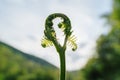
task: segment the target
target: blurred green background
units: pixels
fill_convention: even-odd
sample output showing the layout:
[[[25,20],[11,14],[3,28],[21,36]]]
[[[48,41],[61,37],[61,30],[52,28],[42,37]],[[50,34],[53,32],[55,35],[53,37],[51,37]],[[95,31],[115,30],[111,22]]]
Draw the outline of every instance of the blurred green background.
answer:
[[[75,71],[67,72],[67,80],[120,80],[120,0],[113,0],[112,12],[107,14],[103,14],[102,18],[106,18],[107,24],[108,25],[110,25],[110,30],[107,34],[101,35],[97,41],[96,53],[95,54],[87,63],[81,70]],[[0,80],[59,80],[59,69],[54,66],[51,64],[43,60],[28,54],[22,52],[8,45],[3,42],[0,42]]]

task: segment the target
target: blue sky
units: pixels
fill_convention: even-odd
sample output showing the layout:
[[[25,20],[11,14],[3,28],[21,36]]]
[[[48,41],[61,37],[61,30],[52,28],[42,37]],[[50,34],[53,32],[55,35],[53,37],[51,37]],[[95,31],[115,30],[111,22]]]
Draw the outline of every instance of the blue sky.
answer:
[[[82,68],[90,57],[95,53],[96,41],[102,33],[106,32],[109,30],[105,27],[104,26],[105,20],[99,17],[103,14],[110,12],[112,8],[112,0],[0,0],[0,40],[5,42],[23,51],[41,58],[59,67],[59,57],[57,53],[54,48],[55,47],[45,48],[45,49],[41,47],[41,45],[40,41],[42,38],[44,34],[43,35],[44,27],[44,23],[47,16],[52,13],[63,13],[67,15],[70,18],[72,26],[73,34],[76,35],[77,39],[78,48],[76,52],[72,52],[70,48],[67,49],[66,56],[67,70],[76,70]],[[60,38],[63,36],[59,37]]]

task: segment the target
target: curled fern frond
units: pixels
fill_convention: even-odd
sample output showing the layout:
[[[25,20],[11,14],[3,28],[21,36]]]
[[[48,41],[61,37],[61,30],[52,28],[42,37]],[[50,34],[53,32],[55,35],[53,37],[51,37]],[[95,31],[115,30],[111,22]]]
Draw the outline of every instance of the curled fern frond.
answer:
[[[72,49],[74,51],[77,49],[76,38],[73,34],[72,36],[69,36],[68,39],[67,43]]]
[[[76,37],[73,35],[72,37],[72,33],[73,31],[71,29],[72,26],[71,25],[70,19],[65,15],[61,13],[55,13],[50,15],[49,15],[46,20],[45,22],[45,26],[44,35],[45,36],[42,40],[41,43],[42,47],[45,47],[43,48],[47,47],[52,46],[54,45],[56,49],[59,54],[60,58],[60,80],[65,80],[65,71],[66,73],[65,69],[66,71],[65,58],[65,51],[68,43],[69,47],[70,45],[72,49],[74,52],[77,48],[77,44],[75,43],[76,41]],[[62,20],[58,25],[58,26],[63,32],[65,37],[64,42],[62,45],[59,43],[56,35],[55,29],[53,27],[53,20],[56,18],[61,18]]]
[[[41,40],[41,43],[42,47],[45,47],[43,48],[53,46],[53,42],[49,40],[45,37]]]
[[[73,31],[71,29],[72,26],[71,25],[70,19],[65,15],[61,13],[56,13],[49,15],[46,20],[45,23],[45,28],[44,33],[45,37],[46,38],[42,39],[42,44],[40,44],[44,47],[52,46],[54,44],[56,48],[60,48],[63,47],[65,51],[66,47],[66,43],[71,46],[73,51],[75,51],[77,48],[77,46],[75,42],[76,42],[76,38],[73,36],[71,36]],[[62,21],[58,24],[58,26],[63,32],[65,37],[64,42],[64,44],[62,45],[58,42],[55,30],[53,27],[53,20],[56,18],[61,18]]]

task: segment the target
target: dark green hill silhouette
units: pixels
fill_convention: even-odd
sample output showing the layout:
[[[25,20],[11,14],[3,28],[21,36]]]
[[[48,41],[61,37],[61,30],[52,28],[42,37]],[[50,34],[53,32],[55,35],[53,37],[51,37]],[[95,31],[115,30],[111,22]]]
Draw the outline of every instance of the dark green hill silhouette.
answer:
[[[44,60],[37,57],[33,56],[29,54],[27,54],[5,43],[1,42],[0,43],[0,80],[57,80],[59,78],[58,75],[58,68],[57,68],[53,65]]]
[[[17,55],[18,55],[18,54],[22,56],[28,60],[30,60],[39,64],[43,66],[53,68],[57,68],[55,66],[42,59],[37,57],[23,52],[7,44],[3,42],[0,42],[0,49],[2,47],[6,47],[6,49],[8,49],[13,53],[11,54]]]

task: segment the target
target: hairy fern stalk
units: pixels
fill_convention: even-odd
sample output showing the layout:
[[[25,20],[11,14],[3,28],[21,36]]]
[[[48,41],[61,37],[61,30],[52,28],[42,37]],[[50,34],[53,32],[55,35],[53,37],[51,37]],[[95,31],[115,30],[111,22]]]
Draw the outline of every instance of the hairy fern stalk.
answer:
[[[41,39],[41,43],[42,47],[46,48],[45,47],[55,46],[56,49],[59,55],[60,61],[60,80],[65,80],[66,74],[66,68],[65,57],[65,53],[67,46],[67,45],[71,46],[72,50],[75,51],[77,49],[76,38],[73,34],[72,36],[72,32],[74,31],[71,31],[71,23],[68,17],[65,15],[61,13],[56,13],[49,15],[46,20],[45,25],[44,36],[42,40]],[[60,17],[62,20],[63,21],[58,24],[58,28],[59,28],[63,31],[65,36],[64,43],[62,46],[57,40],[56,32],[55,31],[53,27],[53,19],[58,18],[56,17]]]

